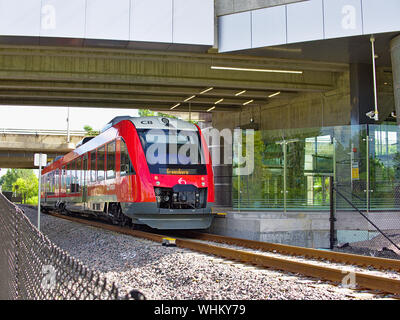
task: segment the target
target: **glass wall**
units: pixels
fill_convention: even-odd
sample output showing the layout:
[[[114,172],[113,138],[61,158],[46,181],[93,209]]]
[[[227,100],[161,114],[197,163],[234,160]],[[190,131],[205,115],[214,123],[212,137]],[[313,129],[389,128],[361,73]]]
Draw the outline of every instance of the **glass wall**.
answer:
[[[360,208],[370,210],[377,208],[396,208],[395,194],[400,183],[399,128],[395,125],[384,124],[384,125],[366,125],[266,131],[254,131],[254,171],[248,175],[233,175],[233,209],[238,210],[246,210],[289,211],[293,210],[318,211],[329,210],[330,199],[329,192],[329,179],[332,175],[338,188]],[[246,135],[250,132],[243,129],[241,138],[233,142],[239,145],[243,156],[245,156]],[[234,154],[233,168],[240,168],[237,158]],[[336,204],[342,207],[348,206],[345,202]]]

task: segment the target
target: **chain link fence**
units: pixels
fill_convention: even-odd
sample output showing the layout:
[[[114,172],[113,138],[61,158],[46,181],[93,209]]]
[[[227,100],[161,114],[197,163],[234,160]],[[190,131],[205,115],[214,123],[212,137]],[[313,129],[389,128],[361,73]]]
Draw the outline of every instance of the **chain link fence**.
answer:
[[[59,248],[33,226],[22,210],[9,201],[0,193],[0,300],[108,300],[127,299],[134,296],[144,298],[139,292],[131,292],[129,296],[121,296],[114,283],[109,283],[97,273],[91,270]]]
[[[361,254],[400,259],[400,208],[398,208],[396,203],[400,200],[400,193],[398,188],[392,188],[386,192],[386,199],[382,199],[385,203],[385,207],[374,206],[372,201],[366,195],[367,189],[364,183],[354,184],[353,189],[349,186],[337,184],[334,188],[335,190],[335,204],[334,209],[336,238],[338,247],[346,251]],[[391,199],[388,198],[390,193]]]

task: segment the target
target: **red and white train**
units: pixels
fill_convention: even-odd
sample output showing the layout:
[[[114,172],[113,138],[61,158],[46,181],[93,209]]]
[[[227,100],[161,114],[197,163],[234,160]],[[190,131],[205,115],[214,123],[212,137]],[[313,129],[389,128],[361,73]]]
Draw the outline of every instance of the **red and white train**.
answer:
[[[55,209],[66,213],[70,212],[108,217],[113,222],[123,225],[129,223],[146,225],[159,229],[205,229],[211,225],[213,217],[211,207],[214,201],[214,186],[211,159],[205,140],[198,126],[184,121],[159,117],[116,117],[106,125],[99,135],[93,138],[86,138],[80,142],[75,150],[62,157],[57,158],[42,170],[41,202],[44,210]]]

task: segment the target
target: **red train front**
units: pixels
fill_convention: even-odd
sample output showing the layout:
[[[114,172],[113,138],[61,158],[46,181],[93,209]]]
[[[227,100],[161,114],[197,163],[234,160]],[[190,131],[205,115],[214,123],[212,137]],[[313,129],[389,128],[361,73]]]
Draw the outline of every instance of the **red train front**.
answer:
[[[65,212],[84,213],[106,217],[115,223],[124,224],[131,221],[135,224],[144,224],[157,229],[204,229],[210,227],[212,220],[211,206],[214,201],[214,189],[211,159],[205,140],[198,126],[179,120],[160,117],[116,117],[102,130],[101,134],[91,139],[86,139],[72,152],[48,165],[43,171],[41,197],[44,209],[54,209]]]

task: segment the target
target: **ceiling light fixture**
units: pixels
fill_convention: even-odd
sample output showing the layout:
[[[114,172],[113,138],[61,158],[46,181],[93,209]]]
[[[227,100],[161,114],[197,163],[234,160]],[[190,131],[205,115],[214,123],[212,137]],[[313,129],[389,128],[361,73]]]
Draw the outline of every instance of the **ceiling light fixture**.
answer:
[[[199,93],[202,94],[207,93],[208,92],[214,89],[215,88],[211,87]]]
[[[248,101],[244,103],[243,104],[243,105],[247,105],[255,101],[253,100],[249,100],[251,101]]]
[[[172,110],[181,105],[181,103],[177,103],[177,104],[170,108],[170,110]]]
[[[184,102],[186,102],[196,97],[196,95],[194,95],[184,100]]]
[[[269,69],[263,69],[245,68],[231,67],[215,66],[211,66],[211,69],[220,70],[224,70],[243,71],[259,72],[276,73],[280,73],[299,74],[303,74],[303,71],[289,70]]]
[[[223,101],[224,99],[223,98],[219,100],[214,103],[217,104]]]
[[[281,94],[280,90],[279,92],[277,92],[268,96],[268,98],[271,98]]]
[[[217,107],[215,106],[211,107],[211,108],[206,111],[209,112],[215,109]]]
[[[237,93],[236,92],[235,96],[239,96],[245,93],[247,91],[245,90],[242,91]]]

